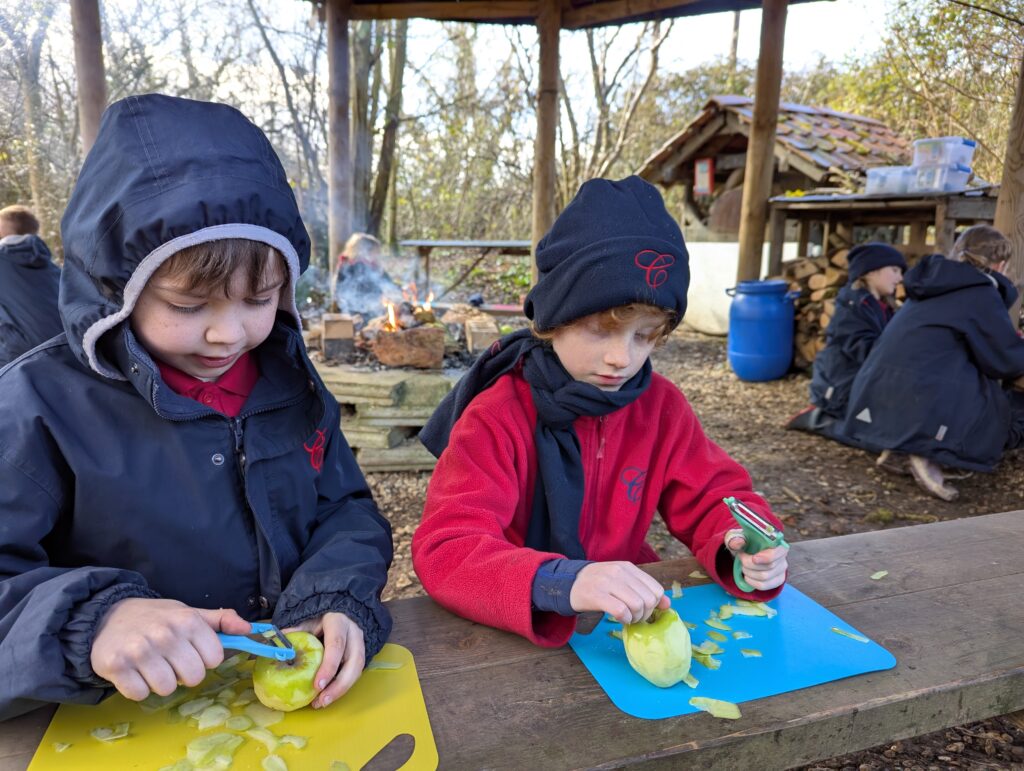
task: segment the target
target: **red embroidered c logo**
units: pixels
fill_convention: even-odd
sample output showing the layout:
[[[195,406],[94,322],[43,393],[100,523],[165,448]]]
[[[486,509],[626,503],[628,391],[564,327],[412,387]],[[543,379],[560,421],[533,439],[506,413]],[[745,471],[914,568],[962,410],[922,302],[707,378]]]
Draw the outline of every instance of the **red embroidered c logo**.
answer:
[[[325,431],[317,428],[315,436],[311,443],[304,443],[304,449],[310,454],[310,465],[318,474],[321,470],[323,465],[325,440]]]
[[[668,268],[674,264],[675,260],[673,255],[665,253],[659,253],[653,250],[645,249],[636,254],[634,260],[636,266],[644,270],[646,283],[652,288],[657,289],[668,279]]]

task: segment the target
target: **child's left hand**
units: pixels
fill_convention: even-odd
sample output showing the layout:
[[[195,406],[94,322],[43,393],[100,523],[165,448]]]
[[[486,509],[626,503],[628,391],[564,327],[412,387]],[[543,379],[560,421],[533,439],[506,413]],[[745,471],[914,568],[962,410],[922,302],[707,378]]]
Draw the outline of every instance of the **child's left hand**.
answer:
[[[753,554],[742,551],[746,544],[746,540],[741,530],[730,530],[725,534],[724,541],[727,548],[742,564],[744,577],[750,585],[759,590],[770,590],[784,583],[788,565],[787,559],[788,547],[782,546],[775,547]]]
[[[363,670],[365,661],[365,649],[363,632],[359,626],[347,616],[341,613],[329,612],[318,618],[311,619],[282,631],[298,630],[308,632],[321,638],[325,648],[323,661],[314,678],[314,683],[319,693],[310,706],[316,709],[326,707],[348,691],[359,678]]]

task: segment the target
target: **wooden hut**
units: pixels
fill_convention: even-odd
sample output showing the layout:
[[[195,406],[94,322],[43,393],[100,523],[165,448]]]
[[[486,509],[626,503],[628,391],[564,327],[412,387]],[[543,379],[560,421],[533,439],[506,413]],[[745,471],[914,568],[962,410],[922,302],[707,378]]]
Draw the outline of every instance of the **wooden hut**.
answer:
[[[698,116],[654,153],[637,172],[642,178],[665,187],[683,185],[683,209],[679,217],[690,232],[710,240],[719,237],[734,241],[739,232],[748,145],[753,118],[753,100],[745,96],[725,95],[712,97]],[[865,170],[870,167],[909,163],[912,154],[909,142],[876,119],[817,107],[780,102],[772,154],[771,195],[815,189],[850,192],[863,188]]]

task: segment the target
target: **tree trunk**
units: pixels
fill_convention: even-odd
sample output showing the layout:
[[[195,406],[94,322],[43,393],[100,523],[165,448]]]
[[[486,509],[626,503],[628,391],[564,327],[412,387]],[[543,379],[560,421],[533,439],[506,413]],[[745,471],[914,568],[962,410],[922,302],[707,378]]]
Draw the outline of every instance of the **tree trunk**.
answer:
[[[349,138],[349,71],[348,22],[350,15],[350,0],[326,0],[326,16],[328,40],[329,103],[328,115],[329,165],[329,260],[332,271],[346,239],[351,231],[350,218],[352,195]]]
[[[352,174],[353,196],[351,218],[352,232],[365,232],[368,222],[368,202],[371,166],[371,136],[373,116],[368,115],[370,77],[372,66],[372,21],[355,22],[353,33],[352,58],[352,116],[351,120]]]
[[[101,116],[106,106],[106,84],[103,58],[101,25],[98,0],[71,0],[71,14],[74,40],[77,83],[77,97],[83,155],[87,154],[95,141]]]
[[[1013,249],[1009,272],[1013,281],[1020,282],[1024,277],[1024,60],[1018,78],[1006,150],[1001,183],[994,221],[994,226],[1010,239]],[[1021,301],[1019,297],[1010,310],[1011,319],[1016,329],[1019,323]]]
[[[392,197],[394,193],[392,184],[396,145],[402,106],[402,93],[404,72],[406,60],[408,22],[404,20],[395,22],[392,40],[388,97],[385,109],[385,122],[381,144],[374,190],[370,205],[368,231],[374,234],[379,234],[390,186]],[[396,228],[392,222],[392,234]]]

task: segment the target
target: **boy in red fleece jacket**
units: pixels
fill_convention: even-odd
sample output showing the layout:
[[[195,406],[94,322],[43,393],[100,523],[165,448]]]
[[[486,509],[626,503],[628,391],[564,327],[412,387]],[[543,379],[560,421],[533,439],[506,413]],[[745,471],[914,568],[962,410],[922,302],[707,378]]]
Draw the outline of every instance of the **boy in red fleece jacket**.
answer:
[[[645,538],[657,510],[671,533],[689,548],[716,582],[735,596],[764,601],[777,595],[786,577],[786,549],[781,547],[750,555],[722,498],[734,496],[781,529],[744,469],[705,436],[687,400],[671,382],[652,372],[649,353],[682,320],[689,280],[688,255],[681,232],[654,187],[635,176],[616,182],[600,179],[587,181],[536,248],[539,277],[523,307],[534,328],[506,336],[480,357],[421,432],[421,440],[440,459],[429,486],[424,514],[412,544],[414,566],[427,592],[443,606],[471,620],[514,632],[542,646],[563,646],[574,632],[577,613],[602,610],[624,623],[638,622],[670,604],[660,584],[634,564],[658,560]],[[742,592],[733,581],[733,562],[738,559],[754,592]]]

